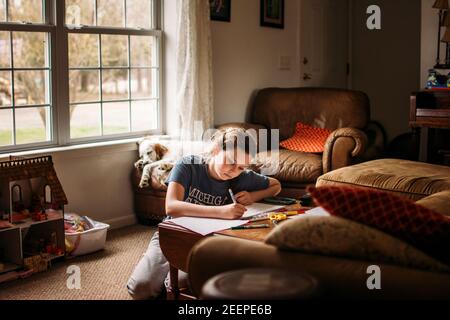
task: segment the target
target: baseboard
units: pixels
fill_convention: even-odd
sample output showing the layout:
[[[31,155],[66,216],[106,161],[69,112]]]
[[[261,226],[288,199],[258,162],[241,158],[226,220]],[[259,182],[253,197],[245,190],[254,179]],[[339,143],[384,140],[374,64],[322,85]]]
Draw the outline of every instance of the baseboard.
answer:
[[[125,216],[122,217],[105,220],[103,222],[110,225],[111,229],[117,229],[133,225],[137,223],[137,220],[135,215],[134,214]]]

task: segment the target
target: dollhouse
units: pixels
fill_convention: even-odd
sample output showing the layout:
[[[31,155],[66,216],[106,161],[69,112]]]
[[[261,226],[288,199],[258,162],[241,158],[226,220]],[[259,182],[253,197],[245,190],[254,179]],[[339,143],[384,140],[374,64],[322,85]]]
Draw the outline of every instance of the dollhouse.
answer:
[[[0,162],[0,283],[6,281],[26,276],[36,272],[44,271],[50,266],[52,261],[65,256],[64,219],[64,207],[68,202],[53,165],[51,155],[28,159],[11,159],[5,162]]]

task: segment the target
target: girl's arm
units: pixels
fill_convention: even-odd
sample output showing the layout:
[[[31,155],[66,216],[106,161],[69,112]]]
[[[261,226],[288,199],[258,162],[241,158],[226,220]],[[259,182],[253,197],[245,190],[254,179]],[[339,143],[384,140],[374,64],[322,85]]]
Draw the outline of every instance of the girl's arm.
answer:
[[[281,191],[281,184],[278,180],[273,178],[269,178],[269,186],[267,189],[256,191],[250,192],[244,191],[236,194],[236,200],[240,203],[244,205],[250,205],[263,199],[268,197],[272,197],[278,195]]]
[[[246,209],[244,205],[237,203],[224,206],[208,206],[189,203],[183,201],[185,190],[181,184],[172,181],[169,185],[166,195],[165,208],[166,206],[166,214],[175,218],[186,216],[193,217],[224,219],[228,219],[232,220],[241,218],[244,213],[245,213]]]

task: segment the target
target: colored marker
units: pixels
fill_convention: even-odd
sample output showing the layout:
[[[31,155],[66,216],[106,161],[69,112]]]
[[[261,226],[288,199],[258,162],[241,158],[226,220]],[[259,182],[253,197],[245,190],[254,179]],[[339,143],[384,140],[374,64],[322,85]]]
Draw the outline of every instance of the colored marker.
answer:
[[[233,193],[231,189],[229,189],[229,192],[232,200],[235,205],[237,202]]]
[[[256,225],[245,225],[231,228],[231,230],[236,230],[253,229],[264,228],[268,228],[271,226],[268,224],[260,224]]]

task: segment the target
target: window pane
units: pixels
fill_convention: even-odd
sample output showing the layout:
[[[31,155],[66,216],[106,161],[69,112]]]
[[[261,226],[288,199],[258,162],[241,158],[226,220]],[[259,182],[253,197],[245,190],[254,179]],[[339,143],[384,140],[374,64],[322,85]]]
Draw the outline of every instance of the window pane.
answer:
[[[46,67],[47,33],[27,32],[13,32],[13,55],[14,59],[13,66],[15,68],[23,68]]]
[[[47,79],[48,71],[41,71],[37,70],[35,71],[15,71],[14,74],[14,82],[15,80],[14,89],[15,105],[32,105],[49,104],[48,97]]]
[[[103,100],[106,101],[119,100],[128,99],[129,86],[128,75],[128,70],[121,69],[105,70],[105,68],[102,72],[102,88]]]
[[[0,109],[0,146],[5,146],[14,144],[13,143],[13,134],[12,136],[13,129],[12,110],[10,109]]]
[[[69,65],[71,68],[84,67],[99,67],[99,48],[98,35],[92,34],[69,34]]]
[[[43,11],[42,0],[8,0],[9,6],[9,11],[8,13],[9,17],[9,21],[14,22],[21,22],[23,21],[36,23],[40,23],[44,22],[43,19]]]
[[[131,66],[136,67],[147,67],[154,66],[152,63],[152,49],[154,45],[153,41],[153,37],[143,36],[132,36],[130,40],[131,44]]]
[[[125,25],[124,4],[124,0],[97,0],[97,16],[98,26],[120,27],[124,27]]]
[[[140,98],[151,98],[156,96],[152,91],[153,84],[152,81],[152,69],[131,69],[131,99]]]
[[[0,20],[1,22],[5,22],[6,20],[6,4],[5,6],[6,0],[0,0]]]
[[[124,67],[128,66],[128,36],[106,35],[101,35],[102,47],[102,62],[103,66],[119,66]]]
[[[81,102],[93,102],[100,101],[99,82],[99,71],[95,70],[79,70],[75,71],[69,71],[70,95],[70,103]]]
[[[129,132],[129,102],[120,102],[118,103],[103,103],[103,131],[105,135],[112,134],[116,134],[125,133]]]
[[[134,28],[140,28],[151,29],[151,0],[127,0],[127,27]]]
[[[132,132],[147,131],[157,129],[158,118],[157,107],[157,100],[150,100],[148,101],[133,101],[131,105]]]
[[[101,136],[101,108],[100,104],[88,104],[84,105],[77,105],[71,106],[70,111],[70,117],[71,119],[70,124],[71,138],[73,139],[89,137],[97,136]]]
[[[3,68],[8,68],[11,66],[10,63],[10,52],[11,54],[10,47],[10,32],[6,31],[0,31],[0,67]]]
[[[66,0],[66,25],[80,25],[95,26],[95,0]]]
[[[49,132],[50,122],[50,107],[40,107],[38,108],[20,108],[15,110],[16,138],[16,144],[24,144],[40,142],[51,141],[50,137],[47,133]]]
[[[7,71],[0,71],[0,108],[3,107],[11,106],[12,102],[12,97],[11,92],[12,94],[11,72]]]

